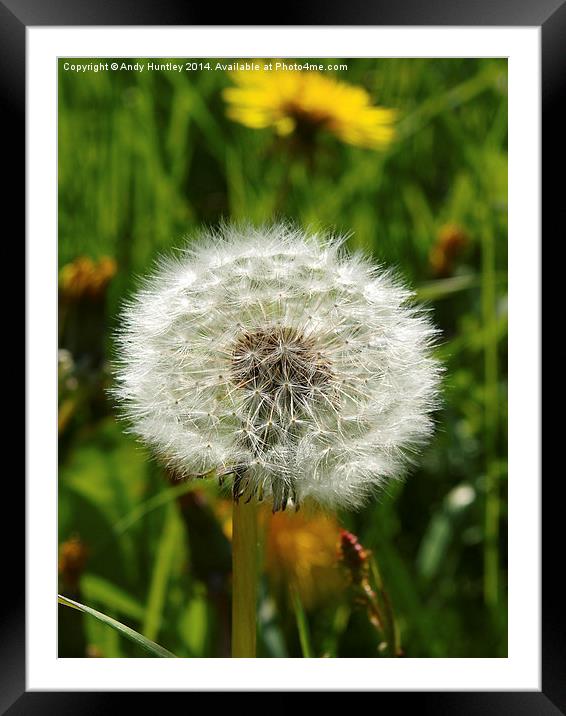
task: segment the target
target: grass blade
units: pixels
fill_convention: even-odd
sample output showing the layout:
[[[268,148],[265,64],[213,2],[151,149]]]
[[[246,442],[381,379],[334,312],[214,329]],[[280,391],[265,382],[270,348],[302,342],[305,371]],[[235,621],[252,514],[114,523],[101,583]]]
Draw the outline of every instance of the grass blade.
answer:
[[[495,240],[492,228],[486,219],[482,234],[482,286],[481,295],[482,317],[486,332],[484,359],[485,398],[484,413],[486,469],[486,496],[484,530],[484,598],[487,605],[493,608],[498,604],[500,586],[499,581],[499,539],[501,508],[499,479],[496,468],[497,442],[497,434],[499,422],[498,408],[498,338],[496,328],[496,305],[497,297],[495,275]]]
[[[121,535],[129,529],[138,521],[154,510],[169,504],[179,497],[190,492],[206,486],[204,480],[198,479],[184,481],[179,485],[168,487],[137,506],[137,507],[114,524],[113,528],[115,535]]]
[[[144,609],[142,605],[128,593],[98,575],[87,573],[82,576],[81,581],[81,593],[89,602],[98,604],[116,613],[141,622],[144,615]]]
[[[157,638],[161,624],[168,584],[173,567],[175,555],[182,540],[181,526],[176,516],[174,508],[171,503],[168,509],[158,547],[153,570],[142,631],[150,639]]]
[[[308,624],[306,616],[300,596],[296,588],[291,588],[291,594],[297,625],[303,658],[313,658],[313,652]]]
[[[77,610],[94,617],[103,623],[113,628],[126,638],[135,643],[154,657],[167,658],[176,658],[174,654],[170,652],[158,644],[146,638],[129,627],[106,615],[92,608],[58,594],[58,602],[63,605]]]

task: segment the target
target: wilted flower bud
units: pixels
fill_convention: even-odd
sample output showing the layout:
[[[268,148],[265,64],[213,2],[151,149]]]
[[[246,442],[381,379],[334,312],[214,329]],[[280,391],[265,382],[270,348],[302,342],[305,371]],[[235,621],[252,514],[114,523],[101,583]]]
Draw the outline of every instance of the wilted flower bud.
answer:
[[[84,570],[88,557],[88,549],[84,542],[77,536],[73,536],[68,540],[62,543],[59,550],[59,572],[64,583],[67,589],[73,591],[77,589],[80,577]]]
[[[460,226],[456,224],[446,224],[441,227],[438,233],[437,239],[431,250],[429,259],[431,267],[436,277],[448,277],[453,273],[457,259],[469,245],[470,239],[466,231]]]
[[[340,530],[339,556],[344,566],[347,571],[353,585],[359,585],[367,579],[369,574],[369,557],[370,553],[363,547],[355,535],[345,530]]]

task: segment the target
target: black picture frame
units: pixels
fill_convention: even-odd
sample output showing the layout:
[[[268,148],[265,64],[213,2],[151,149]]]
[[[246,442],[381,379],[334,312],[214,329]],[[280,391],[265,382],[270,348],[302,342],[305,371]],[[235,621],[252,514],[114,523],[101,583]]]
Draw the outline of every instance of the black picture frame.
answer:
[[[563,115],[558,110],[561,85],[566,73],[566,4],[564,0],[474,0],[404,0],[400,2],[351,0],[347,3],[311,2],[294,7],[289,1],[275,8],[272,17],[258,22],[257,8],[240,3],[222,9],[222,25],[373,25],[536,26],[541,28],[542,52],[543,172],[543,226],[564,226],[563,182],[554,179],[563,176]],[[4,102],[4,175],[10,179],[3,192],[5,213],[20,221],[25,215],[25,99],[26,26],[122,25],[216,25],[220,8],[170,0],[99,0],[93,3],[86,0],[0,0],[0,92]],[[470,715],[475,714],[566,714],[566,679],[564,598],[559,582],[562,570],[548,568],[555,546],[562,543],[562,521],[552,514],[561,508],[557,493],[561,481],[557,479],[546,483],[543,494],[543,556],[542,595],[542,689],[538,692],[380,692],[372,695],[380,701],[376,706],[383,710],[384,699],[402,699],[421,713]],[[24,515],[24,480],[14,472],[4,478],[4,504],[13,506],[5,511],[1,529],[5,532],[3,564],[4,588],[2,594],[3,608],[0,613],[0,714],[86,714],[105,713],[117,706],[133,709],[135,694],[92,692],[26,692],[25,667],[25,556],[23,530],[24,519],[19,518],[20,543],[14,541],[14,528],[7,515]],[[147,692],[142,695],[146,707],[162,696]],[[554,217],[557,207],[562,216]],[[13,160],[5,158],[11,151]],[[186,700],[191,694],[179,695]]]

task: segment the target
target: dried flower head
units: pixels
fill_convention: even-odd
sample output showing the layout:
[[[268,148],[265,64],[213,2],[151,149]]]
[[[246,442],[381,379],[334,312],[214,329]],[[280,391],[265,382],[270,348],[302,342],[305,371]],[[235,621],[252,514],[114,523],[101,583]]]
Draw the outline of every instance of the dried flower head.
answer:
[[[358,507],[387,480],[400,476],[411,452],[429,436],[432,427],[430,414],[435,405],[440,368],[429,352],[436,332],[424,313],[410,304],[411,294],[388,273],[379,270],[361,257],[342,255],[340,240],[311,235],[280,225],[265,229],[226,227],[189,245],[179,258],[164,260],[125,309],[118,337],[119,355],[116,392],[136,433],[183,475],[233,475],[234,499],[270,498],[275,511],[308,498],[328,507]]]

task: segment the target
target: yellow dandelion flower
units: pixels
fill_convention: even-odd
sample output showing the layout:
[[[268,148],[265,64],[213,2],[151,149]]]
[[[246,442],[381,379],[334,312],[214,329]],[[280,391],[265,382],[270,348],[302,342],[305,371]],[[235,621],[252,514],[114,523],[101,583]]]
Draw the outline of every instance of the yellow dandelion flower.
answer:
[[[389,145],[395,134],[394,123],[396,114],[394,110],[372,105],[370,96],[364,88],[347,84],[317,72],[281,70],[265,70],[260,72],[254,71],[237,71],[230,74],[236,86],[225,89],[223,95],[229,106],[227,112],[230,118],[248,127],[256,129],[274,127],[278,134],[284,136],[293,133],[304,139],[312,138],[319,129],[328,131],[347,144],[379,150]]]
[[[336,593],[343,585],[343,576],[337,566],[337,548],[340,532],[339,526],[335,518],[322,514],[312,514],[279,512],[266,518],[265,561],[265,569],[271,580],[280,586],[283,585],[297,589],[304,605],[309,608]]]
[[[59,286],[62,296],[71,300],[76,300],[86,297],[93,299],[100,298],[118,269],[114,259],[104,256],[97,263],[88,257],[80,256],[72,262],[66,265],[60,270],[59,279]]]

